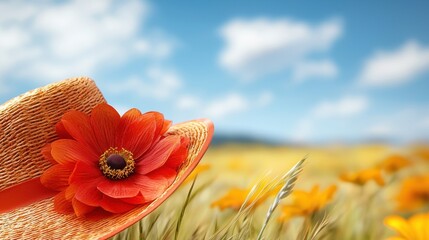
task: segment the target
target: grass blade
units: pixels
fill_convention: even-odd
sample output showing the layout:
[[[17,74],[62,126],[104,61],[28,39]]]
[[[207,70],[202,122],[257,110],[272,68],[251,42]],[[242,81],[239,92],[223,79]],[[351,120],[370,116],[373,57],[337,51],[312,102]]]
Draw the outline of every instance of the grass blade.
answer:
[[[283,178],[285,182],[284,186],[281,189],[276,196],[273,202],[268,211],[263,225],[258,235],[257,240],[263,239],[262,238],[262,236],[264,232],[273,213],[279,204],[280,201],[289,195],[292,191],[293,187],[294,187],[299,174],[300,174],[303,168],[303,164],[305,161],[307,157],[305,157],[299,161],[296,165],[292,167],[289,171]]]
[[[188,192],[187,197],[183,206],[180,213],[177,223],[175,233],[175,235],[174,239],[177,240],[178,238],[179,233],[180,229],[181,223],[183,219],[185,211],[190,201],[193,188],[195,184],[197,177],[195,177],[193,181],[189,191]]]

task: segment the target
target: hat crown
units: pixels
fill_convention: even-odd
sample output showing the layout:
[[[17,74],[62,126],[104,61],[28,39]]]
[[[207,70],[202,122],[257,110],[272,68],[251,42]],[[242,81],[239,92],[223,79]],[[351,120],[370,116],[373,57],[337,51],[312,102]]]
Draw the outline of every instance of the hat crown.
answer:
[[[88,113],[99,103],[105,102],[104,97],[91,78],[81,77],[69,79],[40,88],[31,91],[12,99],[0,106],[0,164],[1,168],[0,175],[0,191],[27,180],[38,177],[52,164],[43,157],[41,153],[42,147],[56,139],[55,125],[66,111],[73,109]]]

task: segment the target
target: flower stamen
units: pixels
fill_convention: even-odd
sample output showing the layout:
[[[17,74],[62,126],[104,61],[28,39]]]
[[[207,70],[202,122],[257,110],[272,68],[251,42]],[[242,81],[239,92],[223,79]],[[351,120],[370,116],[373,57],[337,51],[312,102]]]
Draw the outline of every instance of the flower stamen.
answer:
[[[135,166],[135,162],[133,158],[133,154],[129,151],[123,148],[120,150],[111,147],[107,150],[100,156],[99,163],[100,170],[102,171],[103,175],[112,180],[118,180],[123,179],[128,177],[134,173]]]

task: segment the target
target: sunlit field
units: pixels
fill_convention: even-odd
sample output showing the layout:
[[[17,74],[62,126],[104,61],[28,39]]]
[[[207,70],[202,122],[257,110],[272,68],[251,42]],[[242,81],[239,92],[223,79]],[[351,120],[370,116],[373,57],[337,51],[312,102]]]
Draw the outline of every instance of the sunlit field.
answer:
[[[398,147],[373,144],[349,146],[335,145],[319,147],[292,147],[231,144],[211,147],[197,168],[178,191],[159,208],[141,221],[114,237],[113,239],[316,239],[385,239],[396,236],[409,236],[402,239],[426,239],[428,226],[427,204],[429,200],[429,147],[421,145]],[[302,158],[306,158],[302,165],[298,165],[287,174]]]

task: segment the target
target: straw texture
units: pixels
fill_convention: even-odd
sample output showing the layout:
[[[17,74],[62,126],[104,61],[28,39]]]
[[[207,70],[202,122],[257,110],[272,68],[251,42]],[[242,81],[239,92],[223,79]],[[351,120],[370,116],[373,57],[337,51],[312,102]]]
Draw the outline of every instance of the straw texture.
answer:
[[[68,109],[76,109],[86,113],[99,103],[104,102],[104,98],[95,85],[93,81],[87,78],[77,78],[50,85],[30,92],[11,100],[0,107],[0,190],[32,178],[39,177],[51,164],[42,157],[40,150],[45,144],[56,139],[54,126]],[[131,225],[152,211],[171,195],[196,166],[208,146],[213,129],[211,122],[202,120],[173,125],[167,134],[188,136],[190,140],[188,158],[182,165],[176,179],[163,195],[148,205],[143,205],[123,214],[107,214],[104,219],[78,218],[74,214],[64,215],[54,212],[53,197],[0,215],[0,239],[102,239],[110,237]]]
[[[45,144],[56,139],[55,125],[66,111],[72,109],[79,110],[88,114],[94,106],[105,101],[103,96],[91,79],[87,78],[76,78],[69,79],[40,88],[28,92],[11,100],[0,106],[0,191],[20,182],[40,176],[51,164],[44,159],[40,151]]]

